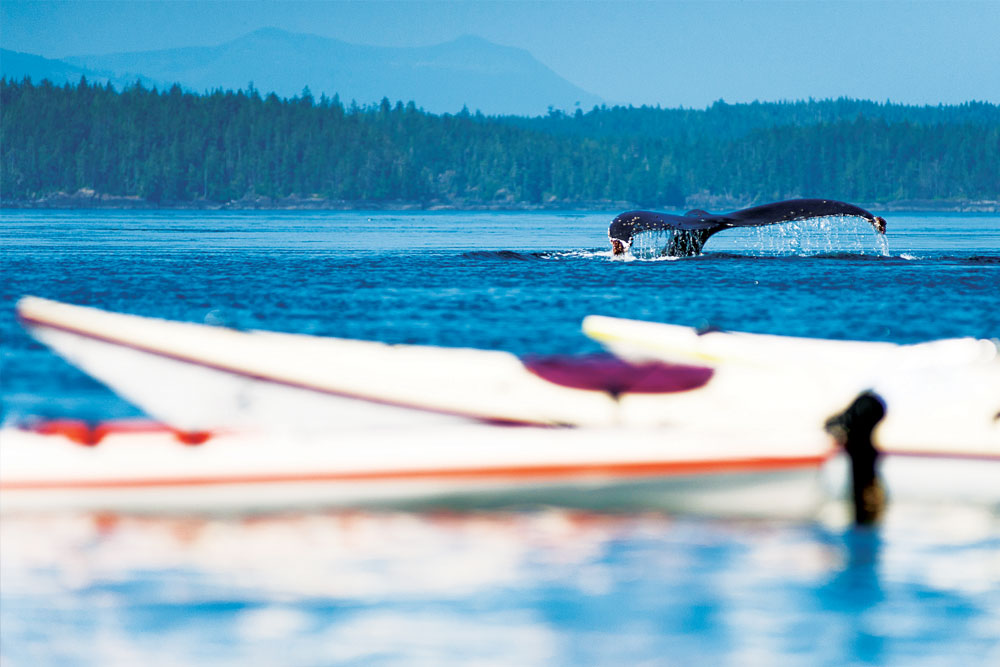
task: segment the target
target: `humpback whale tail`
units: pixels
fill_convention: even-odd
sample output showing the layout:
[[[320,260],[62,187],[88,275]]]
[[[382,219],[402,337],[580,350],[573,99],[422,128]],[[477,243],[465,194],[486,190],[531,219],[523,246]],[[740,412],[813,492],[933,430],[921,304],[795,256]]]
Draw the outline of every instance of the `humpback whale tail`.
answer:
[[[749,208],[726,214],[712,214],[699,209],[689,211],[682,216],[646,211],[631,211],[620,214],[610,224],[608,233],[614,255],[624,254],[632,244],[634,234],[645,231],[674,231],[673,238],[665,251],[667,255],[679,256],[694,255],[700,253],[707,239],[719,231],[733,227],[756,226],[831,216],[859,217],[869,221],[877,232],[884,234],[886,230],[886,220],[852,204],[829,199],[796,199],[777,202]]]

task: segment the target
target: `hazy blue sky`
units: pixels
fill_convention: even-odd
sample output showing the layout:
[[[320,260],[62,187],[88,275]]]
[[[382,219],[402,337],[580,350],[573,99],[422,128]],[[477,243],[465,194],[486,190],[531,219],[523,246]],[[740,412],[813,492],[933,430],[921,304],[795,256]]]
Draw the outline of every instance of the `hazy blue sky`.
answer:
[[[787,2],[742,1],[694,2],[487,2],[271,1],[34,2],[3,0],[0,6],[0,43],[6,48],[50,57],[217,44],[267,25],[362,44],[413,46],[440,43],[468,33],[529,51],[561,76],[613,103],[703,106],[721,97],[729,102],[846,96],[917,103],[952,103],[975,99],[1000,102],[1000,0],[965,1],[853,2],[806,0]]]

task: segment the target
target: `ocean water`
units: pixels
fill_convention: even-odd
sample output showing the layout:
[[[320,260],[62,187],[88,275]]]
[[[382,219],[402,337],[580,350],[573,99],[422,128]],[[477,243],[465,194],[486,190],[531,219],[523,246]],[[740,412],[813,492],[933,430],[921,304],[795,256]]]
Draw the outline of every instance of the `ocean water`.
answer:
[[[0,520],[0,660],[9,665],[346,664],[466,665],[789,664],[1000,665],[1000,528],[996,515],[973,508],[894,510],[879,531],[854,530],[835,520],[812,523],[730,522],[659,515],[604,516],[543,509],[532,512],[475,514],[352,513],[204,519],[65,516]],[[655,255],[664,239],[637,239],[634,257],[611,258],[605,232],[614,213],[3,211],[0,215],[3,291],[0,325],[3,420],[17,421],[30,416],[124,417],[137,411],[27,337],[15,321],[13,303],[28,294],[131,313],[230,326],[398,342],[510,350],[518,354],[591,353],[600,349],[579,331],[582,316],[597,314],[788,335],[909,342],[956,336],[1000,337],[1000,215],[888,214],[888,236],[880,239],[865,223],[837,219],[718,234],[699,257],[668,260]]]

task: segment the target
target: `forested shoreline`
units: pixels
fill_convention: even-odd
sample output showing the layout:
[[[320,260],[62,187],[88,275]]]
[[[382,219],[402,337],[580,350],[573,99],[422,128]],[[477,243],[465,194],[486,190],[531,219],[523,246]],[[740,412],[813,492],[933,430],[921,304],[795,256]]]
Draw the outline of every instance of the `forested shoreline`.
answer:
[[[889,207],[996,210],[1000,196],[1000,107],[985,102],[927,108],[849,100],[714,105],[704,110],[614,107],[534,118],[490,117],[475,113],[433,115],[402,101],[364,108],[304,92],[290,100],[252,90],[192,94],[176,86],[164,91],[134,85],[120,92],[109,86],[0,81],[0,200],[3,206],[313,208],[619,208],[629,206],[672,209],[694,206],[726,208],[792,197],[820,196]]]

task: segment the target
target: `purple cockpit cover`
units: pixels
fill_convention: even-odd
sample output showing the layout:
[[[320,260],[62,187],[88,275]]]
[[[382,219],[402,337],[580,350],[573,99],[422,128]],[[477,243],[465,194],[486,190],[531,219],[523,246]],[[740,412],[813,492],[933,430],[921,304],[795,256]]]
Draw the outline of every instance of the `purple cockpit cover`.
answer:
[[[558,385],[577,389],[603,391],[616,395],[627,393],[639,393],[648,394],[681,392],[703,387],[713,375],[713,369],[702,367],[670,364],[661,362],[630,363],[609,355],[576,356],[544,356],[523,358],[522,362],[529,371],[547,381]]]

